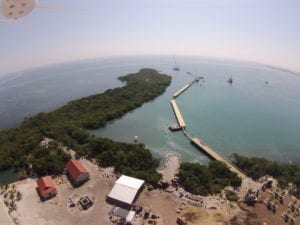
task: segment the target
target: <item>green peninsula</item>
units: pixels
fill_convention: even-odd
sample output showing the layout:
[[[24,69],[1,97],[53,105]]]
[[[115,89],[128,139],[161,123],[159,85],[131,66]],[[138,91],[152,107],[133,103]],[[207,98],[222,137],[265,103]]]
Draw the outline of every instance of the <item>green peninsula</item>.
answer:
[[[97,159],[100,165],[107,166],[115,166],[117,171],[141,178],[145,179],[151,183],[155,183],[160,179],[160,175],[154,170],[158,165],[158,160],[153,158],[150,151],[141,144],[130,144],[117,142],[103,138],[97,138],[89,134],[85,129],[95,129],[105,126],[107,122],[120,117],[130,111],[139,107],[144,103],[153,99],[162,94],[171,83],[171,77],[152,69],[141,69],[138,73],[130,74],[118,78],[126,85],[113,89],[109,89],[103,93],[79,99],[71,102],[51,112],[43,113],[24,119],[19,128],[5,130],[0,132],[0,171],[11,167],[28,171],[32,168],[34,172],[41,175],[48,174],[60,174],[63,170],[63,166],[69,157],[65,152],[53,145],[50,150],[38,145],[44,137],[52,138],[75,150],[80,155]]]

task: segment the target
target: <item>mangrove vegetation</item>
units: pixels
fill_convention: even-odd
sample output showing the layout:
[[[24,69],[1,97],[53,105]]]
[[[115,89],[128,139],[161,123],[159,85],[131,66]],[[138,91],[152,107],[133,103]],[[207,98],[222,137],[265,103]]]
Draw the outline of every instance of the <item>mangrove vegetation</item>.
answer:
[[[239,177],[228,169],[225,163],[218,161],[210,161],[209,165],[203,165],[196,163],[182,163],[180,167],[179,174],[179,184],[186,190],[193,194],[200,195],[205,195],[219,193],[225,187],[230,185],[231,186],[236,187],[240,186],[242,181],[240,177]]]
[[[85,129],[95,129],[105,126],[107,122],[120,117],[126,113],[141,106],[144,103],[153,99],[162,94],[171,82],[171,77],[160,73],[152,69],[142,69],[138,73],[130,74],[118,78],[125,86],[107,90],[103,93],[79,99],[71,102],[51,112],[45,112],[25,119],[18,128],[6,130],[0,132],[0,170],[14,167],[27,170],[32,167],[33,171],[39,174],[60,174],[63,170],[63,166],[70,156],[52,146],[49,150],[38,145],[44,137],[52,138],[68,147],[72,148],[80,155],[96,158],[101,166],[115,166],[117,171],[145,179],[152,183],[156,183],[161,176],[154,170],[158,164],[157,160],[153,158],[150,152],[144,145],[140,145],[121,143],[102,138],[97,138],[89,134]]]
[[[231,158],[234,163],[240,168],[245,171],[248,176],[256,180],[263,176],[268,175],[272,176],[277,179],[281,187],[285,188],[289,183],[293,183],[296,187],[293,191],[293,194],[300,198],[300,165],[292,164],[287,164],[275,162],[264,158],[256,157],[247,157],[236,154],[233,154]]]

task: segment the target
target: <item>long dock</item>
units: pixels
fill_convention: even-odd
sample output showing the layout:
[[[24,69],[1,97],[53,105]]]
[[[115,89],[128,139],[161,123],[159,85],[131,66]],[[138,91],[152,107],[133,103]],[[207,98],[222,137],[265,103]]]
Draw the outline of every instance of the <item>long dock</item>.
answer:
[[[177,97],[190,87],[196,82],[198,81],[197,77],[196,79],[192,81],[183,87],[175,93],[173,94],[173,98],[176,98]]]
[[[171,100],[171,105],[173,109],[175,116],[178,122],[178,125],[182,128],[186,128],[186,125],[181,113],[179,109],[175,100]]]
[[[199,138],[193,137],[187,132],[185,122],[177,105],[176,101],[174,99],[172,100],[171,101],[171,105],[173,109],[174,113],[179,125],[182,129],[183,133],[190,139],[191,143],[197,147],[212,159],[215,160],[220,161],[225,163],[228,169],[234,173],[236,173],[241,179],[246,178],[246,175],[240,170],[224,157],[221,155],[211,147],[207,145],[202,141]],[[178,91],[173,95],[173,99],[177,97],[186,90],[199,79],[196,79],[186,85]]]
[[[211,158],[215,160],[220,161],[225,163],[229,170],[235,173],[241,178],[245,178],[246,176],[246,175],[233,165],[227,160],[222,156],[219,154],[213,149],[204,143],[204,142],[197,138],[191,138],[191,140],[192,144],[193,144],[199,148],[204,152]]]

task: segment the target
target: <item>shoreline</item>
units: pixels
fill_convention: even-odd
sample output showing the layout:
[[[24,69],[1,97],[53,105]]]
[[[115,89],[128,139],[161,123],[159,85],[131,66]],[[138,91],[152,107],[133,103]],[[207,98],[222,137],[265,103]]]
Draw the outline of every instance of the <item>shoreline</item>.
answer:
[[[171,190],[172,193],[168,194],[159,190],[156,190],[149,194],[148,192],[142,192],[145,196],[140,200],[152,205],[148,202],[154,203],[148,198],[156,196],[158,203],[161,196],[168,198],[175,198],[175,202],[179,202],[186,201],[189,205],[198,206],[207,213],[206,210],[217,210],[219,214],[222,209],[222,207],[227,204],[223,193],[214,195],[210,195],[206,197],[193,195],[187,192],[183,188],[178,191]],[[48,201],[52,204],[41,204],[36,198],[36,193],[31,191],[34,190],[35,180],[30,178],[27,179],[17,181],[12,184],[19,186],[21,191],[25,193],[25,203],[21,203],[17,206],[20,207],[20,215],[16,210],[16,218],[22,218],[19,220],[24,220],[29,224],[33,222],[27,215],[33,212],[23,209],[29,205],[32,210],[34,207],[34,203],[41,207],[49,207],[49,209],[56,210],[55,206],[60,207],[61,211],[66,213],[65,204],[66,198],[61,196],[53,201]],[[156,170],[163,175],[163,179],[169,183],[171,183],[175,176],[174,176],[178,171],[181,161],[181,155],[177,153],[168,153],[164,156],[163,167]],[[111,180],[104,180],[111,183],[102,183],[98,180],[89,182],[87,187],[85,186],[81,189],[76,189],[83,192],[79,194],[81,195],[91,192],[91,198],[97,202],[97,195],[100,195],[100,190],[97,189],[97,185],[108,185],[105,190],[106,191],[110,189],[115,176],[111,174]],[[69,188],[68,183],[64,175],[58,175],[55,179],[57,185],[60,185],[62,193],[65,193],[70,198],[78,198],[76,190]],[[243,179],[244,187],[241,187],[238,193],[240,193],[240,199],[244,196],[250,187],[257,188],[253,186],[258,183]],[[105,170],[104,168],[100,168],[82,157],[81,161],[89,167],[94,173],[94,178],[99,178],[99,170]],[[45,221],[49,220],[50,215],[39,211],[41,209],[36,209],[36,215],[43,214]],[[196,213],[195,208],[191,207],[188,212],[184,211],[184,206],[181,211],[182,215],[189,215],[190,212]],[[76,214],[75,211],[80,213],[80,210],[72,210],[67,208],[67,213]],[[159,212],[170,210],[170,209],[161,208],[158,204],[156,206]],[[163,216],[170,220],[169,216],[174,214],[174,212],[168,212],[171,214]],[[109,172],[105,171],[102,177],[106,178]],[[227,215],[222,219],[227,220],[231,217]],[[101,194],[101,202],[106,195]],[[49,138],[44,145],[48,145]],[[104,209],[102,216],[107,212]],[[100,215],[94,215],[96,219]],[[224,212],[224,215],[229,214],[228,212]],[[63,217],[59,214],[58,219]],[[176,198],[172,195],[172,194],[176,194]],[[72,191],[72,195],[68,193]],[[31,202],[34,198],[35,202]],[[86,221],[90,221],[87,217]],[[41,220],[40,223],[45,222]],[[63,198],[62,202],[60,198]],[[230,201],[230,207],[232,206]],[[174,209],[173,205],[172,209]]]
[[[16,189],[22,193],[22,199],[17,203],[17,209],[11,213],[11,219],[19,221],[21,225],[42,224],[47,222],[52,225],[56,224],[67,225],[71,224],[80,225],[93,221],[100,221],[99,224],[104,225],[112,224],[108,216],[112,206],[105,201],[106,197],[112,188],[117,177],[112,168],[102,168],[86,159],[80,158],[81,163],[90,171],[91,179],[86,183],[78,188],[73,188],[65,175],[56,176],[54,180],[58,188],[58,195],[47,201],[41,202],[35,188],[36,184],[35,178],[29,178],[19,181],[14,182],[10,186],[16,185]],[[226,199],[224,190],[234,190],[230,187],[226,187],[220,194],[206,196],[194,195],[181,188],[175,189],[170,192],[157,189],[150,191],[144,189],[138,198],[137,203],[151,209],[151,212],[159,216],[158,225],[165,225],[174,224],[176,216],[183,216],[192,224],[202,225],[211,224],[219,225],[228,223],[237,224],[242,221],[263,221],[265,215],[269,215],[269,211],[261,203],[254,207],[250,208],[240,201],[236,203]],[[169,153],[165,155],[165,160],[164,167],[159,171],[163,170],[163,174],[168,174],[170,178],[177,172],[180,160],[180,155],[176,153]],[[87,195],[94,200],[94,205],[88,211],[83,211],[77,208],[68,208],[68,202],[70,198],[74,200],[84,195]],[[250,178],[245,178],[238,190],[238,195],[242,200],[249,188],[255,190],[260,188],[262,183],[254,181]],[[143,221],[140,216],[134,219],[134,225],[142,225]],[[274,214],[270,219],[270,221],[276,220],[279,215]],[[278,225],[284,225],[282,218]],[[73,152],[72,148],[65,151]],[[256,213],[259,217],[252,216]]]
[[[174,179],[175,175],[178,171],[181,163],[181,155],[177,153],[166,153],[162,159],[162,164],[157,170],[157,172],[161,173],[163,176],[163,178],[164,180],[169,182],[169,183]]]
[[[81,157],[80,161],[91,172],[91,179],[86,183],[78,188],[71,187],[66,176],[62,175],[55,177],[54,180],[58,188],[58,195],[47,201],[41,202],[35,188],[36,186],[36,180],[33,178],[29,178],[19,181],[13,183],[18,191],[22,192],[22,199],[17,203],[17,209],[11,213],[11,217],[17,221],[22,225],[41,224],[46,222],[52,225],[59,223],[63,225],[73,224],[80,225],[89,221],[100,221],[99,224],[104,225],[110,224],[108,216],[111,206],[105,200],[114,183],[116,176],[111,168],[101,168],[87,160]],[[174,218],[178,217],[178,210],[180,211],[179,215],[189,215],[192,213],[199,215],[202,222],[196,224],[203,225],[209,222],[215,223],[220,220],[229,221],[230,215],[227,213],[231,205],[224,200],[217,196],[202,197],[206,199],[204,207],[196,207],[186,199],[179,197],[178,191],[170,193],[157,189],[152,191],[143,190],[137,201],[145,207],[149,207],[152,212],[160,216],[158,225],[168,225],[174,223]],[[69,208],[67,203],[69,198],[74,199],[87,194],[94,200],[94,205],[88,211],[82,211],[77,208]],[[166,156],[166,168],[169,173],[171,171],[176,172],[173,162],[179,162],[180,155],[171,153]],[[141,225],[143,220],[136,218],[134,225]],[[214,219],[216,215],[223,215],[217,219]]]

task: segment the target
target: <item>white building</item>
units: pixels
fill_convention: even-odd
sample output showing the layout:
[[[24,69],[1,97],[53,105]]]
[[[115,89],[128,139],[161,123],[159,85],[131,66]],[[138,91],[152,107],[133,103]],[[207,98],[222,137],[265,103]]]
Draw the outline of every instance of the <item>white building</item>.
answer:
[[[113,200],[116,200],[123,203],[131,205],[134,201],[137,195],[145,182],[144,180],[139,179],[123,175],[115,182],[115,183],[114,187],[108,195],[107,197]]]

